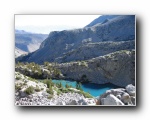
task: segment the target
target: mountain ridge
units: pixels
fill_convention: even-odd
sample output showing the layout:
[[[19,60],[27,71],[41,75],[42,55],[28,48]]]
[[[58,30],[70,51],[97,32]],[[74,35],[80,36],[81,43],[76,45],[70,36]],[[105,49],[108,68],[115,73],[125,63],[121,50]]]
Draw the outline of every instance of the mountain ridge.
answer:
[[[120,15],[103,15],[93,20],[92,22],[85,26],[86,27],[91,27],[97,24],[102,23],[102,24],[106,22],[106,19],[108,21],[109,20],[119,16]]]
[[[41,43],[40,48],[33,53],[27,60],[26,62],[35,62],[41,64],[45,61],[53,62],[56,61],[57,58],[61,57],[68,52],[78,48],[79,46],[84,45],[88,43],[104,42],[111,41],[118,42],[123,41],[134,40],[135,38],[135,16],[133,15],[125,15],[127,16],[122,15],[124,16],[119,16],[112,19],[102,24],[98,24],[91,27],[87,27],[79,29],[71,30],[55,31],[51,32],[47,38]]]

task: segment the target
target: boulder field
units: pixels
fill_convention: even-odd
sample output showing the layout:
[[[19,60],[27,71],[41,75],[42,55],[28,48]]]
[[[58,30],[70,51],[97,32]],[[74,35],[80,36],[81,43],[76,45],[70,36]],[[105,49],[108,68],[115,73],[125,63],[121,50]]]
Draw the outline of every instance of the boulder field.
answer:
[[[103,94],[100,96],[98,100],[100,105],[136,105],[135,94],[136,93],[135,90],[135,86],[131,85],[133,84],[128,84],[130,85],[127,85],[125,89],[124,88],[112,89],[108,90]]]
[[[58,90],[57,86],[53,86],[52,90],[53,92],[53,94],[47,92],[48,86],[45,84],[41,82],[36,81],[38,80],[29,79],[29,77],[23,75],[17,72],[15,72],[15,78],[16,76],[15,85],[15,105],[20,106],[51,106],[60,105],[58,106],[67,105],[93,105],[91,106],[100,105],[107,105],[111,106],[115,105],[116,106],[121,105],[125,106],[123,105],[135,106],[136,104],[136,93],[135,86],[134,86],[131,84],[128,85],[124,88],[111,89],[106,91],[106,92],[98,97],[86,97],[82,94],[79,92],[81,91],[75,88],[67,88],[71,90],[72,91],[64,92],[58,94]],[[33,87],[33,91],[32,91],[28,89],[31,87]],[[30,91],[27,92],[27,89]]]
[[[62,92],[58,94],[58,88],[57,86],[53,86],[52,88],[53,94],[47,92],[48,86],[45,84],[41,82],[36,81],[38,80],[29,79],[29,77],[23,75],[17,72],[15,72],[15,75],[17,79],[15,81],[15,105],[22,106],[36,106],[41,105],[39,106],[57,105],[96,105],[96,99],[91,97],[92,98],[85,97],[82,93],[81,95],[80,90],[73,88],[67,88],[71,90],[67,92]],[[32,86],[32,89],[28,89],[31,88]]]

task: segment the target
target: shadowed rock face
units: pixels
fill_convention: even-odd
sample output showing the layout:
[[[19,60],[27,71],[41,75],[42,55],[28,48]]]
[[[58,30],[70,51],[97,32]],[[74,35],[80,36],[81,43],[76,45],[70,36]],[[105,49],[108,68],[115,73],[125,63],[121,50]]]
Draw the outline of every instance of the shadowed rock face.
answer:
[[[118,47],[119,45],[117,44],[121,44],[120,41],[127,41],[134,40],[135,38],[135,16],[129,15],[127,16],[118,16],[108,20],[104,20],[102,24],[97,24],[91,27],[86,27],[82,29],[81,29],[58,31],[51,32],[46,40],[41,44],[40,49],[30,55],[30,53],[28,58],[26,55],[26,60],[23,60],[23,57],[22,60],[24,61],[31,62],[35,62],[41,64],[45,61],[54,62],[54,61],[61,62],[67,62],[75,60],[85,60],[89,59],[91,55],[91,51],[98,48],[99,50],[102,45],[102,44],[96,42],[103,42],[105,41],[106,46],[108,46],[107,50],[96,53],[96,49],[92,57],[96,57],[110,53],[119,50],[123,50],[127,48],[120,45],[120,48]],[[83,54],[80,54],[81,57],[74,55],[79,53],[77,52],[79,51],[84,54],[84,51],[87,51],[86,55],[83,59]],[[132,45],[129,45],[127,49],[134,49],[134,45],[131,41]],[[117,46],[115,50],[111,50],[113,45]],[[93,50],[86,50],[84,49],[90,48]],[[70,53],[73,53],[72,56],[67,55]],[[113,41],[112,43],[107,41]],[[116,44],[113,43],[115,40]],[[78,57],[77,58],[77,59],[74,58]]]
[[[135,42],[133,39],[132,41],[128,41],[114,42],[111,41],[107,42],[100,42],[92,43],[88,43],[79,47],[78,48],[73,50],[66,53],[61,57],[56,58],[56,60],[55,61],[59,63],[65,62],[76,61],[82,60],[86,60],[97,57],[98,56],[102,56],[107,54],[110,53],[121,50],[128,50],[135,49]]]
[[[85,79],[93,83],[100,84],[111,83],[115,85],[124,87],[128,85],[129,84],[134,84],[135,82],[135,51],[133,50],[121,50],[107,55],[94,58],[90,59],[90,60],[78,62],[74,62],[58,64],[56,67],[60,69],[67,79],[72,79],[76,80],[81,81],[84,79]]]

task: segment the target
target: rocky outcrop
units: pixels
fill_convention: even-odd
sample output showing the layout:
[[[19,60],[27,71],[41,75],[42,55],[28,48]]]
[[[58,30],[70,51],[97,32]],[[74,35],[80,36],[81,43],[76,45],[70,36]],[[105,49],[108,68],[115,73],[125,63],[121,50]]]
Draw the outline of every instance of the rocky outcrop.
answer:
[[[135,85],[134,87],[131,83],[130,85],[127,85],[126,89],[122,88],[108,90],[103,94],[99,97],[98,102],[99,100],[99,105],[136,105],[135,99],[135,95],[136,94],[131,94],[130,93],[128,89],[129,86],[132,86],[133,90],[132,88],[132,93],[134,90],[134,93],[135,93]]]
[[[104,105],[123,105],[125,104],[118,99],[118,98],[111,94],[107,95],[107,97],[102,99],[101,100],[101,104]]]
[[[36,65],[31,66],[33,67],[28,67],[30,66],[23,64],[25,65],[17,65],[15,66],[15,70],[16,72],[20,72],[20,73],[33,78],[38,79],[43,79],[50,78],[57,79],[55,78],[59,79],[63,79],[64,77],[62,73],[58,69],[52,68],[49,70],[48,69],[43,67],[44,66],[39,66],[39,64],[37,69],[36,67],[35,69]]]
[[[122,86],[124,87],[128,85],[129,84],[135,84],[135,51],[133,50],[121,50],[123,51],[118,51],[107,55],[98,57],[85,61],[72,62],[68,63],[57,64],[55,67],[61,70],[62,73],[66,79],[73,79],[79,81],[85,80],[89,81],[93,83],[102,84],[107,83],[111,83],[118,86]]]
[[[62,93],[58,95],[57,92],[58,89],[55,85],[52,90],[53,90],[54,94],[47,93],[47,85],[36,80],[32,79],[32,80],[28,77],[23,75],[18,72],[15,72],[15,78],[16,76],[15,85],[15,105],[22,106],[39,106],[58,105],[96,105],[96,99],[92,98],[85,98],[83,94],[77,93],[81,90],[78,90],[74,88],[70,88],[72,92]],[[34,89],[29,89],[29,88],[33,87],[32,88]],[[28,91],[27,90],[28,88]]]
[[[129,85],[127,85],[126,88],[127,91],[130,95],[135,96],[135,87],[131,84]]]
[[[91,43],[113,41],[113,42],[116,41],[116,42],[133,40],[135,39],[135,16],[133,15],[125,15],[121,16],[118,16],[112,19],[107,21],[102,24],[98,24],[91,27],[87,27],[80,29],[70,30],[58,31],[54,31],[49,34],[48,38],[43,41],[39,49],[33,53],[20,59],[17,59],[26,62],[35,62],[41,64],[45,62],[45,61],[54,62],[58,60],[59,63],[59,57],[60,58],[64,58],[60,60],[60,62],[66,62],[62,60],[65,58],[63,57],[67,57],[67,61],[72,60],[74,60],[68,56],[63,56],[66,55],[67,55],[73,51],[79,51],[80,47],[85,46],[86,46],[87,43]],[[87,58],[89,58],[91,54],[88,50],[84,59],[80,59],[83,57],[81,57],[77,60],[87,60]],[[93,57],[97,57],[101,55],[101,52],[99,52]],[[109,50],[111,52],[110,48],[108,46],[108,50],[106,50],[106,54],[108,54]],[[84,53],[85,50],[80,51]],[[89,55],[88,56],[88,51],[89,53]],[[118,49],[119,50],[123,48]],[[84,47],[87,48],[89,47]],[[104,55],[105,51],[103,54]]]
[[[54,70],[49,71],[48,68],[43,68],[41,65],[39,68],[41,72],[41,75],[38,77],[38,75],[37,71],[32,71],[32,70],[22,66],[16,66],[15,70],[22,73],[23,74],[30,76],[34,78],[36,77],[43,79],[43,78],[47,78],[66,79],[70,79],[82,82],[90,82],[94,83],[99,84],[111,83],[115,85],[124,87],[128,85],[129,84],[135,84],[135,51],[133,50],[122,50],[116,52],[94,58],[85,61],[67,62],[69,63],[55,64],[51,65],[51,68],[54,68]],[[58,74],[55,72],[54,71],[55,69],[62,72]],[[129,91],[131,88],[132,87],[129,87]]]
[[[77,48],[71,51],[67,52],[61,57],[56,58],[56,60],[55,61],[59,63],[66,62],[82,60],[86,60],[100,56],[102,56],[116,51],[123,50],[128,50],[135,49],[135,41],[133,40],[131,41],[126,41],[114,42],[110,41],[108,42],[104,42],[88,43],[84,44]]]
[[[77,93],[64,93],[59,96],[54,96],[53,98],[49,99],[48,96],[44,95],[40,94],[42,95],[35,94],[31,95],[29,95],[25,97],[19,98],[21,97],[16,96],[15,101],[15,105],[24,106],[29,106],[27,105],[36,106],[40,105],[42,106],[57,105],[96,105],[96,103],[94,99],[92,98],[85,98],[84,96]]]

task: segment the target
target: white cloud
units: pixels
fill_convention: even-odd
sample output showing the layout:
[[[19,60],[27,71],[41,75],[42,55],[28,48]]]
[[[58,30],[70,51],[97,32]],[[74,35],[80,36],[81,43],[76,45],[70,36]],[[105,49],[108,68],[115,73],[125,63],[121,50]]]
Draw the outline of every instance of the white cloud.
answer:
[[[101,15],[15,15],[15,28],[18,29],[22,29],[30,32],[49,33],[50,31],[57,30],[70,29],[77,28],[81,28],[85,26],[95,19],[96,18],[100,16]]]

